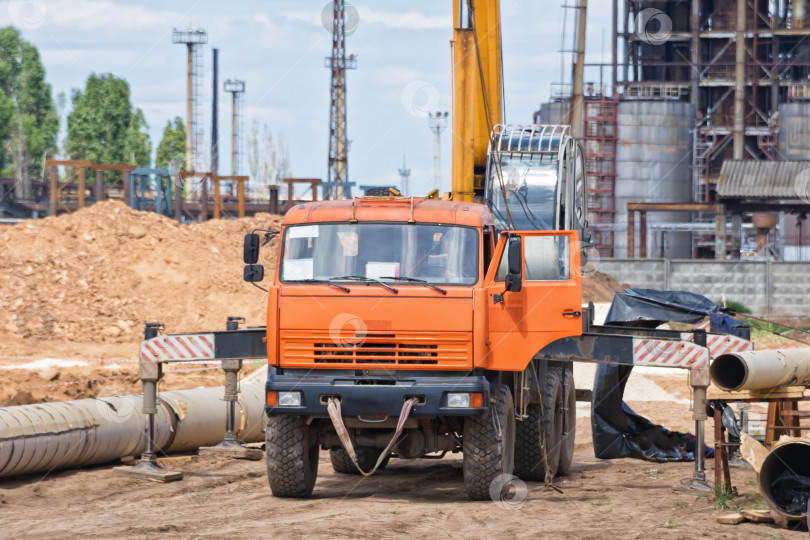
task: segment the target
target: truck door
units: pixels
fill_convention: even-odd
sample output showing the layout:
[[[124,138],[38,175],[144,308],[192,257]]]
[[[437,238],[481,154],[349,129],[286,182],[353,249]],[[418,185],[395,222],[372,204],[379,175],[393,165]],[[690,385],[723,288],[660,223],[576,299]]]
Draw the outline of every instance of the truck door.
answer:
[[[511,371],[522,371],[534,355],[547,344],[560,338],[579,335],[582,331],[581,278],[578,233],[574,231],[505,231],[500,237],[491,266],[485,278],[488,312],[488,350],[480,367]],[[510,251],[517,251],[512,257],[510,266]]]

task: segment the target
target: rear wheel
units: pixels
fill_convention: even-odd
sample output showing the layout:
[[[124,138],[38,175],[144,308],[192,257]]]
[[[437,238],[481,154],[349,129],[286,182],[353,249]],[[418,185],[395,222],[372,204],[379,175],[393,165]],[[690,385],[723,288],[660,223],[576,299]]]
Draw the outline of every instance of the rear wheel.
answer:
[[[302,416],[269,416],[266,433],[266,455],[268,478],[273,496],[289,498],[295,497],[300,498],[309,497],[313,490],[317,475],[319,450],[314,430],[307,424]]]
[[[503,384],[499,390],[497,405],[490,407],[487,413],[481,417],[469,417],[465,419],[463,431],[463,467],[465,487],[470,498],[474,500],[485,500],[490,498],[490,490],[492,483],[499,475],[512,473],[514,466],[515,432],[515,420],[513,400],[509,388]]]
[[[344,448],[330,449],[330,460],[333,467],[336,472],[346,474],[360,474],[353,462]],[[358,463],[365,472],[371,471],[376,463],[381,453],[380,449],[365,447],[356,448]],[[378,470],[384,469],[390,458],[390,454],[381,464]]]
[[[546,372],[546,379],[543,388],[543,407],[538,402],[527,405],[527,418],[516,424],[515,474],[524,480],[544,481],[546,476],[546,463],[551,477],[557,474],[560,461],[563,426],[562,421],[562,369],[555,367],[549,367]],[[547,446],[544,452],[543,443]]]
[[[567,474],[572,464],[575,444],[576,422],[576,392],[572,368],[566,367],[563,371],[563,377],[562,381],[563,391],[563,419],[562,424],[563,428],[561,436],[561,449],[557,474],[559,476]]]

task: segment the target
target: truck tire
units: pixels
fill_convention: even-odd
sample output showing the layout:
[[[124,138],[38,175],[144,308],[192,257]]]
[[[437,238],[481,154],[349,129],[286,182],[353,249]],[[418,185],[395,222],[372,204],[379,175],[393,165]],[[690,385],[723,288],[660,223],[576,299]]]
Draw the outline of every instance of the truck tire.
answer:
[[[360,473],[352,461],[344,448],[330,449],[330,460],[334,470],[339,473],[360,475]],[[358,463],[365,472],[369,471],[374,467],[381,452],[380,449],[365,447],[356,448]],[[381,464],[378,470],[384,469],[389,462],[390,454]]]
[[[546,463],[543,459],[547,457],[549,470],[552,476],[556,476],[559,465],[561,452],[562,424],[562,369],[557,367],[549,367],[546,372],[546,379],[543,388],[543,405],[542,410],[539,403],[532,403],[527,406],[528,417],[516,424],[515,474],[523,480],[536,481],[544,481],[546,474]],[[542,447],[541,430],[542,428],[548,448],[545,456]],[[541,409],[545,416],[541,419]]]
[[[311,495],[317,477],[319,450],[314,430],[306,424],[303,417],[282,415],[268,417],[266,433],[266,459],[268,478],[271,490],[274,496],[288,498],[305,498]]]
[[[572,464],[575,444],[576,424],[576,393],[572,367],[566,367],[563,371],[563,378],[562,382],[563,390],[563,403],[565,407],[563,418],[563,428],[561,436],[562,441],[559,462],[556,475],[561,476],[567,474]]]
[[[515,414],[511,392],[507,386],[501,384],[497,404],[489,409],[487,414],[480,417],[467,417],[464,422],[462,441],[463,453],[463,471],[465,487],[468,495],[472,500],[490,500],[490,488],[492,483],[499,475],[512,473],[514,466],[515,434]]]

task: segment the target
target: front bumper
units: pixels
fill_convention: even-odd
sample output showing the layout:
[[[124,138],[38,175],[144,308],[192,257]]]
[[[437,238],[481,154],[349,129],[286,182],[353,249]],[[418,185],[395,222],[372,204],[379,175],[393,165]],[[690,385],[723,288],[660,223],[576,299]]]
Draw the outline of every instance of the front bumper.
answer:
[[[482,414],[489,403],[491,382],[483,376],[470,374],[400,375],[396,378],[365,376],[355,376],[353,371],[345,372],[330,370],[327,374],[313,370],[303,373],[271,374],[266,384],[266,391],[301,391],[301,407],[265,406],[267,416],[289,414],[328,418],[326,399],[334,395],[340,399],[343,416],[348,417],[360,415],[386,415],[392,418],[397,418],[406,399],[415,396],[420,399],[410,415],[416,418],[427,418],[439,416],[474,416]],[[447,407],[447,394],[458,392],[479,392],[483,394],[483,407],[455,408]]]

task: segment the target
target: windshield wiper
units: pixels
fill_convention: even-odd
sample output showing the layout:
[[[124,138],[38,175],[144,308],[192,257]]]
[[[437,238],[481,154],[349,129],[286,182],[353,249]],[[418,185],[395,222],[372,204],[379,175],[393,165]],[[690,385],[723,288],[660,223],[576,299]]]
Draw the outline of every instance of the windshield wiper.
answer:
[[[314,279],[302,279],[300,280],[287,280],[288,282],[295,283],[325,283],[332,286],[340,289],[348,293],[352,292],[348,287],[335,283],[330,280]]]
[[[419,283],[431,288],[445,295],[448,294],[446,290],[431,283],[425,280],[421,279],[403,276],[382,276],[381,279],[390,279],[400,281],[407,281],[413,283]]]
[[[397,295],[399,291],[395,288],[383,282],[378,279],[365,277],[363,276],[351,275],[349,276],[333,277],[329,280],[343,280],[361,282],[366,283],[366,285],[371,283],[378,284],[388,289]]]

